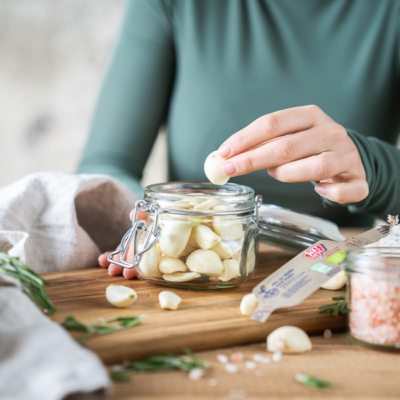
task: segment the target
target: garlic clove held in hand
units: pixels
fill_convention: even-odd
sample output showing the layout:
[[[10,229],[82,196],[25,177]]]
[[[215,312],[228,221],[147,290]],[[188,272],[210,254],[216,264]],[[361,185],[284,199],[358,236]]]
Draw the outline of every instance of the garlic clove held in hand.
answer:
[[[197,244],[198,244],[201,249],[205,250],[209,249],[214,246],[219,242],[221,241],[221,238],[213,231],[208,227],[200,224],[194,227],[193,228],[191,234],[192,238],[194,238]]]
[[[159,255],[157,252],[156,245],[152,247],[144,253],[141,260],[139,264],[139,268],[142,273],[143,274],[149,277],[161,277],[161,274],[158,268],[159,260]]]
[[[106,290],[106,297],[110,304],[116,307],[120,308],[124,308],[129,306],[135,302],[138,296],[134,290],[126,286],[120,285],[109,285]]]
[[[247,316],[251,316],[257,308],[258,306],[258,302],[255,295],[252,293],[245,295],[242,299],[240,306],[240,310],[242,314],[243,315]]]
[[[165,256],[161,258],[161,259],[158,266],[159,271],[164,274],[169,274],[175,272],[187,272],[188,270],[187,266],[185,264],[182,260],[175,258]]]
[[[170,291],[163,291],[159,293],[159,302],[162,309],[176,310],[181,302],[182,300],[179,296],[174,293]]]
[[[222,166],[226,160],[219,155],[218,151],[214,151],[206,158],[204,166],[204,170],[206,175],[210,182],[216,185],[223,185],[229,180],[229,176],[228,176],[223,173]]]
[[[267,350],[270,352],[295,353],[303,353],[312,350],[312,344],[306,332],[299,328],[292,326],[283,326],[273,331],[267,338]]]
[[[186,264],[190,271],[208,275],[209,276],[220,276],[224,271],[222,262],[218,254],[211,250],[205,250],[199,249],[190,254],[186,260]]]
[[[192,272],[180,273],[182,272],[176,272],[169,274],[165,274],[161,277],[165,280],[172,282],[187,282],[196,279],[200,278],[202,276],[198,273]]]
[[[340,289],[346,284],[347,280],[347,275],[344,270],[342,270],[336,274],[330,279],[321,286],[321,288],[331,290],[338,290]]]

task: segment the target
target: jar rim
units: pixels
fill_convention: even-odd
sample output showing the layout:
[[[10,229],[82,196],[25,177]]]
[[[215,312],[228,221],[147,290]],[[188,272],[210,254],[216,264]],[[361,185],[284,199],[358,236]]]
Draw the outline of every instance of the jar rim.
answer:
[[[392,247],[365,247],[363,248],[351,249],[347,251],[344,262],[346,263],[346,270],[349,272],[377,272],[400,273],[400,248]]]

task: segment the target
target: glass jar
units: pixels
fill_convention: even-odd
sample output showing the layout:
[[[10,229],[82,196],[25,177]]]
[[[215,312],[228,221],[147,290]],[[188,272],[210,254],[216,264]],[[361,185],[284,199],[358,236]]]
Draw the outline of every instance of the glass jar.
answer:
[[[360,344],[383,349],[400,349],[400,249],[391,247],[367,247],[348,251],[345,259],[348,276],[347,295],[348,305],[350,309],[348,321],[348,329],[350,337]]]
[[[143,200],[136,202],[136,211],[145,211],[148,217],[146,221],[137,219],[137,212],[132,227],[122,239],[120,250],[111,253],[110,259],[120,252],[121,262],[111,261],[127,268],[136,268],[137,278],[150,282],[171,287],[193,289],[216,289],[236,287],[244,283],[254,274],[258,250],[257,203],[262,204],[262,196],[255,197],[254,190],[248,187],[229,183],[219,186],[207,183],[196,183],[180,182],[151,185],[146,187]],[[129,246],[133,246],[134,259],[126,260],[129,250]]]

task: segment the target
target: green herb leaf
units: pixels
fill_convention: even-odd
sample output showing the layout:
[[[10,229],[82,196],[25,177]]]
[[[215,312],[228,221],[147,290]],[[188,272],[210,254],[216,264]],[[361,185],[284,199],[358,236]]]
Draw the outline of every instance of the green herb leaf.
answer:
[[[119,323],[121,327],[126,328],[132,327],[137,325],[141,323],[141,321],[142,317],[138,317],[134,316],[135,317],[120,317],[105,321],[108,323],[117,322]]]
[[[45,312],[51,315],[56,311],[56,309],[45,291],[44,286],[49,284],[32,270],[20,261],[18,257],[13,257],[4,252],[0,252],[0,273],[13,277],[18,281],[22,289],[30,298],[33,302]]]
[[[339,302],[327,304],[323,305],[319,307],[319,314],[327,313],[331,313],[333,316],[337,316],[340,314],[348,314],[350,310],[347,305],[347,296],[343,295],[345,296],[340,296],[334,297],[331,299],[335,301],[339,301]]]
[[[331,383],[327,380],[314,376],[302,374],[296,374],[295,379],[299,382],[305,385],[306,387],[317,390],[324,390],[329,389],[332,387]]]

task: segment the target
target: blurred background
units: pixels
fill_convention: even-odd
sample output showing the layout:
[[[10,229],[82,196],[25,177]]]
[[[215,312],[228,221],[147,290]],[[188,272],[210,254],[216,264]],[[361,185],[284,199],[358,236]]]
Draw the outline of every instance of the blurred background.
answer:
[[[1,147],[0,170],[0,187],[33,172],[52,170],[74,172],[90,126],[91,118],[101,83],[117,39],[125,8],[125,0],[0,0],[0,127]],[[165,181],[167,176],[166,147],[166,132],[160,132],[145,170],[143,185]]]

